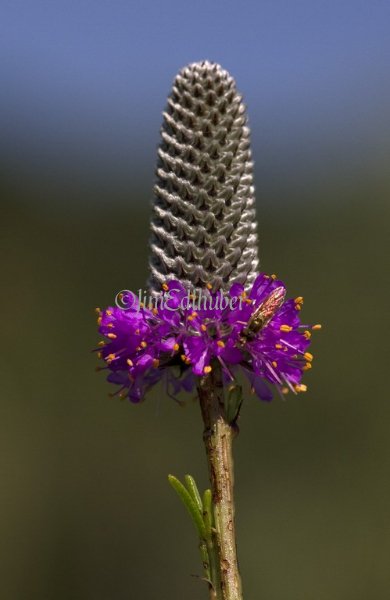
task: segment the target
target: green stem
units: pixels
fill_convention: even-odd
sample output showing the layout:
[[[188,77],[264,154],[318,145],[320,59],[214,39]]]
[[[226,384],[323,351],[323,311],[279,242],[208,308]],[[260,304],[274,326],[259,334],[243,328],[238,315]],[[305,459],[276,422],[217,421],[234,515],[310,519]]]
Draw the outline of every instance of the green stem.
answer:
[[[210,577],[212,584],[212,589],[210,589],[210,600],[223,600],[220,572],[220,568],[218,550],[216,539],[214,523],[214,518],[212,503],[212,497],[211,490],[207,489],[204,493],[203,500],[203,515],[206,528],[207,546],[210,569]]]
[[[242,600],[241,580],[238,567],[235,536],[234,505],[233,489],[234,481],[232,449],[233,429],[226,419],[221,368],[217,362],[210,374],[202,378],[198,386],[198,391],[204,425],[204,441],[206,449],[213,500],[215,525],[215,535],[221,580],[222,600]]]

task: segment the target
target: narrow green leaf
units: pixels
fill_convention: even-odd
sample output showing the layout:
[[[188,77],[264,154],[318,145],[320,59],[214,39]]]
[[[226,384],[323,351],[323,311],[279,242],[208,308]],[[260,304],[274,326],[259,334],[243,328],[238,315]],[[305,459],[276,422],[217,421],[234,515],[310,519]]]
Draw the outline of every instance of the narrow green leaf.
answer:
[[[212,495],[210,489],[206,489],[203,496],[203,518],[205,526],[206,531],[207,539],[210,540],[212,535],[212,522],[213,518],[212,505]]]
[[[210,560],[207,546],[206,542],[202,539],[199,544],[200,553],[202,562],[202,567],[203,565],[205,579],[209,582],[211,582]]]
[[[226,406],[226,417],[229,424],[235,423],[238,417],[242,403],[242,386],[235,384],[233,384],[228,387],[227,393]]]
[[[191,517],[194,524],[197,530],[199,536],[202,540],[206,540],[206,530],[202,515],[199,511],[198,507],[188,491],[185,487],[176,477],[172,475],[168,475],[168,480],[171,485],[176,492],[186,508]]]
[[[200,494],[196,483],[193,477],[192,476],[187,474],[184,479],[185,479],[186,486],[192,498],[196,504],[200,513],[202,514],[203,510],[202,502]]]

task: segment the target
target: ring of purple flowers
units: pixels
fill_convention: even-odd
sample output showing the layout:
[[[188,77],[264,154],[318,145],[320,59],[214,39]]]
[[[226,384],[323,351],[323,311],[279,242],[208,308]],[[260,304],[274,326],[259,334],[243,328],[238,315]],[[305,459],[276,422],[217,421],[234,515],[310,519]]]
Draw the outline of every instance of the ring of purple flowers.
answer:
[[[228,292],[231,298],[241,298],[242,302],[227,305],[223,308],[214,303],[195,311],[192,307],[186,308],[182,301],[189,291],[177,280],[170,280],[163,284],[161,294],[169,294],[169,308],[163,303],[147,306],[137,301],[126,311],[115,306],[103,310],[97,309],[99,331],[104,338],[95,350],[105,365],[96,369],[109,371],[107,380],[119,387],[114,394],[137,403],[143,400],[148,390],[160,380],[165,381],[167,394],[176,399],[181,391],[190,391],[195,387],[197,378],[207,376],[216,364],[220,364],[226,384],[234,383],[239,373],[243,372],[248,380],[252,391],[262,400],[272,400],[274,389],[283,397],[289,391],[295,394],[306,391],[307,387],[302,382],[303,373],[312,367],[313,355],[308,351],[312,331],[320,329],[321,325],[301,324],[300,313],[304,298],[285,299],[285,286],[276,276],[259,273],[248,293],[242,284],[233,284]],[[216,293],[209,284],[205,287],[211,297]]]

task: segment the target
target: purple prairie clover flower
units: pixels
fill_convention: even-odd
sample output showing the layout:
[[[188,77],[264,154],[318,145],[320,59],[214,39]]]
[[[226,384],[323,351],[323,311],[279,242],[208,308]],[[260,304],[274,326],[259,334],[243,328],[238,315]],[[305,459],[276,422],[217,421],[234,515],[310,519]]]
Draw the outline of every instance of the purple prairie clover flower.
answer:
[[[99,331],[106,339],[99,344],[98,354],[105,364],[103,368],[109,371],[108,381],[118,385],[118,395],[134,402],[141,401],[149,389],[159,381],[165,382],[167,394],[174,398],[182,391],[192,391],[198,378],[211,372],[216,361],[220,363],[226,384],[233,382],[241,370],[248,379],[253,393],[263,400],[270,400],[273,396],[272,390],[276,389],[281,395],[306,391],[306,385],[302,384],[303,372],[311,368],[313,356],[308,350],[312,330],[319,329],[320,325],[305,325],[301,323],[300,312],[303,302],[302,297],[284,300],[285,285],[274,276],[259,274],[247,293],[242,284],[233,284],[225,297],[219,292],[214,292],[206,286],[202,300],[189,292],[179,281],[173,280],[163,284],[160,296],[154,304],[148,307],[135,301],[129,309],[110,307],[98,314]],[[272,298],[279,299],[272,304]]]

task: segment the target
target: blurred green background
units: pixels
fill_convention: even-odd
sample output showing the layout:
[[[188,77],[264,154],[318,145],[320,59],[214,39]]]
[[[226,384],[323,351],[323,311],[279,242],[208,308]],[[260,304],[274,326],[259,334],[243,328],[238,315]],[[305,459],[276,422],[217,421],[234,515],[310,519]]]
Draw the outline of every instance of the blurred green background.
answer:
[[[191,8],[173,2],[164,13],[121,3],[45,3],[5,2],[1,27],[7,32],[1,111],[5,134],[0,144],[2,293],[2,397],[0,427],[1,511],[0,515],[1,597],[7,600],[98,600],[207,598],[205,585],[195,577],[201,571],[193,528],[166,480],[167,474],[193,474],[203,488],[208,484],[199,408],[190,398],[182,409],[156,389],[143,405],[134,406],[109,397],[104,375],[95,373],[96,357],[90,352],[97,340],[94,307],[111,304],[118,289],[143,287],[146,278],[150,204],[160,115],[173,76],[184,63],[206,57],[220,62],[234,74],[248,102],[253,140],[262,268],[285,279],[291,296],[305,296],[304,320],[324,324],[313,340],[314,369],[307,374],[308,394],[264,405],[252,397],[245,400],[235,450],[238,542],[245,597],[272,600],[386,600],[389,596],[390,411],[386,376],[389,278],[386,267],[389,233],[389,81],[384,66],[390,42],[383,34],[388,3],[341,2],[335,16],[333,3],[248,3],[246,18],[248,30],[234,30],[240,9],[231,3],[218,21],[216,8],[201,3],[195,25],[206,23],[202,39],[193,28],[187,39],[182,30]],[[180,33],[178,48],[163,45],[159,22]]]

